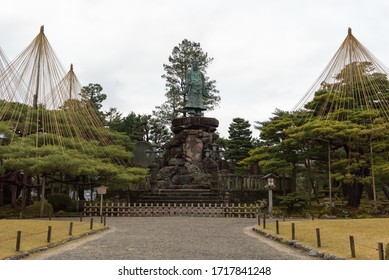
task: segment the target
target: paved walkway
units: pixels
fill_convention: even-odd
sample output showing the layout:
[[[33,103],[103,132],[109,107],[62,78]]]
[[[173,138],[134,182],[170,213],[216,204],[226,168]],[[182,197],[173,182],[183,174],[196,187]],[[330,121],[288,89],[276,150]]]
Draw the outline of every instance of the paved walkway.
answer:
[[[253,232],[252,227],[256,224],[256,219],[234,218],[172,217],[116,217],[107,219],[107,224],[111,229],[87,238],[71,242],[63,246],[30,256],[29,259],[74,260],[84,260],[105,259],[122,260],[126,259],[149,260],[163,259],[168,260],[176,259],[183,260],[193,260],[197,259],[206,260],[210,259],[221,260],[225,259],[232,260],[246,259],[253,260],[261,259],[268,260],[288,260],[313,259],[300,251],[267,239]]]

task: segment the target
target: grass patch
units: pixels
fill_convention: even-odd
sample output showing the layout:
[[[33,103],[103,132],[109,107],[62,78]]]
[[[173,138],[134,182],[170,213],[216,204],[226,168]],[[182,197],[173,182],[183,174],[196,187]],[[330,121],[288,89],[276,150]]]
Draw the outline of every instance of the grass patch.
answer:
[[[320,252],[330,254],[347,259],[352,259],[350,247],[349,236],[354,236],[355,243],[356,259],[361,260],[378,260],[378,242],[382,242],[384,246],[389,243],[389,218],[378,218],[376,219],[346,219],[324,220],[315,220],[293,221],[295,224],[295,238],[300,244],[304,244]],[[287,240],[292,240],[292,221],[279,221],[279,228],[280,234],[276,234],[276,223],[267,223],[265,231],[262,228],[262,224],[259,228],[266,232],[283,238]],[[316,228],[320,228],[321,243],[321,247],[317,248]]]
[[[76,236],[91,232],[90,227],[90,222],[73,222],[72,236],[69,235],[70,223],[72,221],[44,220],[12,220],[2,219],[0,222],[0,259],[4,259],[16,255],[21,252],[29,251],[38,248],[51,245],[62,241],[74,236]],[[16,252],[16,241],[17,231],[22,231],[21,236],[20,251]],[[52,226],[51,238],[51,242],[47,244],[48,226]],[[99,230],[105,227],[99,223],[94,223],[93,230]]]

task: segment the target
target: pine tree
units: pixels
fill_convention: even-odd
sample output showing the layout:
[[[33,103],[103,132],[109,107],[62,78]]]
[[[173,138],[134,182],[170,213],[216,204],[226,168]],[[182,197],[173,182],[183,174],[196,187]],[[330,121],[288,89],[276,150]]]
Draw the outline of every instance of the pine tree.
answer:
[[[187,72],[191,65],[192,59],[197,59],[199,63],[199,68],[205,77],[207,91],[210,96],[211,97],[205,100],[205,104],[208,110],[211,110],[220,103],[220,99],[219,92],[216,88],[216,81],[211,79],[206,75],[206,71],[213,58],[209,58],[207,53],[202,50],[199,43],[194,42],[184,39],[179,45],[174,47],[172,53],[168,59],[170,63],[162,65],[166,74],[161,75],[166,82],[166,91],[165,95],[167,99],[162,105],[156,107],[154,114],[164,123],[169,126],[172,120],[180,116],[181,113],[185,113],[183,109],[186,102],[186,96],[181,94],[185,86]]]
[[[248,152],[252,147],[252,133],[250,129],[250,123],[242,118],[234,118],[232,122],[229,127],[229,137],[226,144],[225,158],[235,166],[242,160],[248,157]],[[235,170],[238,173],[244,172],[243,171],[242,167],[236,167]]]

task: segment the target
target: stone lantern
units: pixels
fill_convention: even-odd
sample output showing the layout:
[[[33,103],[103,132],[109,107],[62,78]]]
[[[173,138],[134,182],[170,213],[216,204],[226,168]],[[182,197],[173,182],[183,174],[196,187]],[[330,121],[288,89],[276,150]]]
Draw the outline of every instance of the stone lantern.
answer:
[[[279,177],[278,176],[272,173],[270,173],[266,175],[261,178],[264,179],[268,182],[267,183],[264,187],[267,191],[268,189],[268,210],[270,216],[272,214],[273,206],[273,191],[275,188],[275,179]]]

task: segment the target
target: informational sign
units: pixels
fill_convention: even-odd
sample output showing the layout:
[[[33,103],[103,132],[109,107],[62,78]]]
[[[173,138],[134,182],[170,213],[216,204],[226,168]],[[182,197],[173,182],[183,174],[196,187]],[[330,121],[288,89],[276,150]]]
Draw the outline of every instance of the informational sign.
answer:
[[[100,186],[96,188],[97,194],[101,195],[105,195],[107,192],[107,187],[103,186]]]

